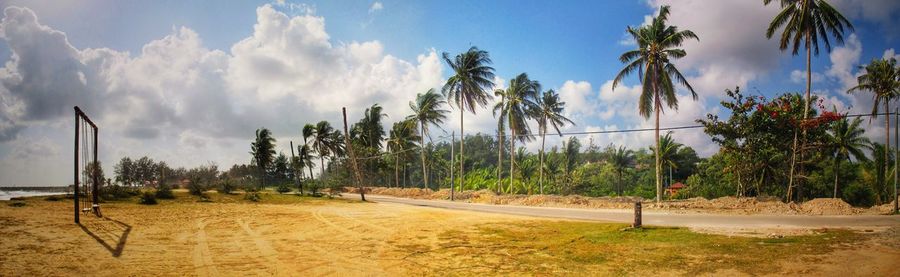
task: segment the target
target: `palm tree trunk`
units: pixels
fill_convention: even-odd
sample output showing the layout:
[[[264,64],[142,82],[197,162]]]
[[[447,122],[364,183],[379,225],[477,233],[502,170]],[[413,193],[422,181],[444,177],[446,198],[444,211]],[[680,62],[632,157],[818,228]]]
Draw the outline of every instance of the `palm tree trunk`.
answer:
[[[396,157],[395,158],[395,187],[399,187],[399,156],[398,156]]]
[[[660,123],[660,113],[661,105],[657,89],[657,85],[654,80],[653,85],[653,91],[655,98],[655,141],[656,145],[655,152],[655,164],[656,170],[655,174],[656,182],[656,202],[659,203],[661,202],[662,192],[661,174],[660,151],[660,139],[659,135]]]
[[[498,193],[501,193],[502,189],[502,177],[501,179],[502,171],[502,161],[503,157],[502,155],[503,151],[504,139],[502,131],[498,129],[498,146],[499,144],[498,150],[497,173],[497,181],[496,183],[497,189],[496,189]]]
[[[461,193],[464,185],[464,138],[465,140],[464,131],[464,107],[460,99],[460,128],[461,132],[460,149],[460,164],[459,173],[460,171],[459,180],[459,189]]]
[[[885,170],[884,171],[885,177],[884,175],[885,184],[887,184],[887,180],[889,172],[889,155],[891,147],[890,146],[890,117],[891,117],[888,113],[890,112],[889,105],[890,98],[886,98],[884,102],[885,118],[885,132],[886,136],[885,143],[885,147],[886,151],[884,151]]]
[[[794,134],[791,158],[790,166],[789,171],[789,181],[786,194],[785,201],[790,202],[792,198],[793,186],[795,174],[796,159],[798,143],[798,136],[799,132],[795,128]]]
[[[544,160],[545,138],[545,130],[541,130],[541,148],[539,157],[540,161],[539,174],[539,188],[540,194],[543,194],[543,178]]]
[[[324,177],[325,172],[324,161],[324,155],[322,156],[320,156],[320,167],[321,173],[319,177],[319,178],[321,181]]]
[[[838,186],[839,166],[839,159],[836,157],[834,161],[834,189],[833,198],[837,198],[838,190]]]
[[[421,148],[420,149],[422,164],[422,172],[424,181],[424,185],[426,188],[430,188],[428,185],[428,178],[426,166],[426,162],[425,153],[426,147],[424,143],[425,130],[424,132],[425,125],[424,124],[420,124],[420,144]]]
[[[510,168],[509,185],[507,191],[507,193],[512,193],[514,176],[515,154],[516,130],[513,128],[511,128],[510,157]]]

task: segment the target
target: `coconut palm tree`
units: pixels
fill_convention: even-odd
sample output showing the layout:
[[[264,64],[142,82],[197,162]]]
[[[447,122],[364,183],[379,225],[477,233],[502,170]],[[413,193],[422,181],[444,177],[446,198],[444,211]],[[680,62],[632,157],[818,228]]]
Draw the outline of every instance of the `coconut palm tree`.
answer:
[[[404,155],[404,152],[414,147],[414,141],[420,139],[416,134],[416,126],[417,122],[414,120],[405,120],[394,123],[392,128],[389,133],[389,137],[387,146],[389,151],[394,154],[395,166],[394,165],[395,173],[395,186],[399,188],[399,173],[400,161]]]
[[[460,173],[459,180],[461,189],[464,184],[464,141],[465,139],[463,115],[467,109],[474,114],[476,111],[476,106],[486,106],[491,97],[486,91],[494,87],[494,69],[489,66],[492,62],[487,51],[481,50],[473,46],[466,52],[457,55],[452,60],[447,52],[443,52],[442,56],[444,60],[452,70],[453,75],[449,77],[442,89],[442,93],[448,101],[453,100],[459,109],[460,115]]]
[[[566,189],[565,193],[568,194],[572,186],[571,182],[572,180],[571,176],[578,162],[578,155],[580,152],[581,145],[578,139],[574,137],[570,137],[567,143],[565,140],[562,147],[563,161],[564,179],[567,184],[565,185]]]
[[[447,118],[446,114],[450,111],[442,108],[446,101],[432,88],[427,91],[423,94],[417,94],[415,101],[411,101],[409,105],[413,113],[405,119],[412,120],[419,125],[420,149],[420,153],[422,164],[422,169],[425,187],[429,187],[428,173],[429,171],[426,165],[426,145],[424,140],[426,136],[430,139],[430,135],[427,128],[429,124],[437,125],[443,123]]]
[[[900,95],[900,71],[894,58],[886,59],[874,60],[864,67],[860,67],[866,71],[857,78],[858,84],[848,90],[848,93],[859,91],[869,91],[873,93],[874,102],[872,112],[873,117],[876,117],[879,104],[882,103],[884,107],[885,119],[885,145],[890,145],[890,116],[886,114],[890,112],[889,102]]]
[[[535,115],[538,123],[539,131],[541,138],[541,147],[539,155],[540,167],[543,168],[544,160],[545,137],[549,126],[552,126],[561,137],[562,135],[560,129],[563,126],[567,123],[574,125],[576,124],[562,114],[565,107],[565,102],[561,101],[558,94],[553,89],[543,92],[541,97],[537,98],[537,109]],[[539,176],[539,190],[540,194],[543,194],[543,171],[540,171]]]
[[[538,82],[529,79],[526,73],[521,73],[512,79],[507,89],[496,92],[497,94],[501,94],[505,100],[501,103],[497,103],[494,108],[494,113],[499,115],[499,119],[505,123],[510,128],[510,173],[508,191],[511,191],[515,174],[515,145],[516,141],[526,142],[531,140],[530,130],[527,121],[535,115],[535,111],[539,109],[535,99],[537,98],[541,88]]]
[[[613,90],[628,75],[636,71],[642,85],[642,92],[639,98],[639,112],[643,117],[648,119],[651,113],[655,112],[655,127],[656,149],[660,149],[659,130],[659,117],[665,103],[669,108],[677,110],[678,106],[674,83],[677,82],[688,89],[695,101],[698,95],[673,63],[675,60],[685,57],[687,53],[682,49],[678,49],[686,39],[700,40],[691,30],[680,30],[675,26],[668,26],[666,21],[670,12],[669,6],[662,6],[657,16],[653,18],[650,24],[635,28],[629,26],[626,30],[636,42],[638,48],[624,53],[620,57],[620,61],[627,64],[616,76],[613,83]],[[661,201],[662,195],[662,187],[661,162],[659,153],[656,153],[656,172],[657,202]]]
[[[797,55],[802,44],[806,51],[807,83],[805,95],[804,120],[808,118],[809,113],[811,86],[811,54],[819,55],[819,39],[821,38],[825,45],[827,51],[831,51],[831,44],[828,37],[830,33],[838,43],[843,43],[843,33],[845,27],[853,32],[853,27],[850,22],[825,0],[780,0],[781,10],[770,23],[766,31],[766,37],[770,40],[778,29],[782,29],[779,48],[783,51],[791,47],[793,55]],[[797,158],[798,140],[797,132],[795,132],[792,150],[791,166],[789,176],[788,190],[793,187],[794,175],[794,170]],[[774,0],[763,0],[764,5],[770,4]]]
[[[382,141],[385,135],[385,132],[382,123],[382,119],[388,115],[383,113],[383,109],[379,104],[374,104],[365,110],[363,118],[361,118],[359,122],[354,124],[351,131],[351,138],[353,138],[363,146],[372,149],[380,149],[382,146]]]
[[[498,145],[497,150],[498,154],[496,170],[496,187],[497,193],[502,193],[502,163],[503,159],[504,143],[506,139],[505,134],[506,124],[502,117],[498,116],[498,110],[495,109],[493,113],[494,117],[498,117],[497,132],[497,143]],[[499,98],[499,101],[494,105],[506,105],[506,98],[502,90],[495,90],[494,96]]]
[[[863,136],[865,131],[859,127],[862,121],[860,118],[856,118],[851,122],[846,117],[833,123],[828,133],[827,139],[828,146],[832,152],[834,165],[834,189],[833,198],[837,198],[838,194],[838,185],[840,165],[840,161],[844,159],[850,160],[851,156],[856,159],[862,161],[868,161],[862,149],[868,149],[871,144],[868,138]]]
[[[266,182],[265,173],[274,161],[275,153],[274,149],[276,140],[272,137],[271,133],[272,132],[265,128],[256,129],[256,137],[255,141],[251,143],[251,152],[250,152],[259,171],[261,183],[260,185],[264,187]]]
[[[671,131],[659,139],[659,147],[660,151],[654,151],[658,153],[661,164],[666,165],[671,169],[677,169],[678,167],[676,162],[679,149],[683,145],[676,142],[671,136]]]
[[[338,130],[334,129],[328,121],[321,121],[315,125],[312,135],[312,145],[320,159],[321,175],[318,177],[323,178],[325,173],[324,158],[330,155],[332,160],[338,156],[343,155],[344,147],[343,137]]]
[[[622,177],[625,170],[626,169],[634,164],[634,159],[635,159],[633,151],[627,149],[623,146],[618,147],[620,148],[614,150],[607,158],[609,163],[615,168],[617,180],[617,185],[616,191],[617,195],[622,195],[624,190],[624,186],[622,184]]]
[[[307,146],[307,153],[312,157],[313,155],[311,154],[313,149],[310,148],[308,139],[314,136],[316,128],[316,125],[309,124],[305,124],[302,130],[302,134],[304,142],[304,146]],[[309,177],[310,179],[314,178],[312,170],[313,170],[314,164],[311,166],[307,166],[309,173]],[[300,160],[303,161],[302,155]]]

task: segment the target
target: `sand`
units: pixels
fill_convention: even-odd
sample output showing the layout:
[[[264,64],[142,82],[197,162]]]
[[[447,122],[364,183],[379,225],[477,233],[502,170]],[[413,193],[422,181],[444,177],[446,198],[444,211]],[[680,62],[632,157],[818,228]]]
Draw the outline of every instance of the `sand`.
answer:
[[[255,204],[239,199],[223,200],[214,197],[215,203],[201,203],[190,200],[165,201],[160,205],[146,206],[129,203],[106,203],[103,207],[106,218],[83,216],[81,226],[72,223],[71,201],[46,202],[41,198],[27,199],[25,207],[13,207],[4,202],[0,206],[0,276],[147,276],[313,276],[332,275],[349,276],[444,275],[448,272],[441,265],[453,264],[461,266],[477,263],[477,257],[445,254],[440,257],[450,260],[435,261],[420,253],[439,251],[451,247],[441,238],[449,233],[475,229],[482,225],[550,220],[516,216],[436,209],[396,204],[354,202],[342,200],[307,199],[294,204],[287,200],[280,204]],[[864,252],[872,258],[865,263],[882,266],[875,273],[879,273],[900,258],[900,247],[895,245],[872,253],[870,247],[844,248],[840,254],[848,257]],[[849,260],[832,260],[839,264],[809,269],[803,266],[804,262],[799,258],[784,265],[788,271],[827,275],[847,269]],[[473,268],[459,267],[451,272],[462,275],[491,274]],[[528,274],[510,269],[505,274]]]

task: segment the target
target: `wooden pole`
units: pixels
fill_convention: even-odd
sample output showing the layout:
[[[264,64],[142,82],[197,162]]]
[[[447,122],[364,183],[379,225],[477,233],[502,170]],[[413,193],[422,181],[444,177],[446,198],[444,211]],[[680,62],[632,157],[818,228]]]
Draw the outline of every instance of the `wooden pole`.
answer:
[[[455,192],[454,183],[453,165],[454,163],[454,154],[455,134],[455,130],[452,134],[452,138],[450,146],[451,150],[450,174],[450,200],[454,202],[454,190]]]
[[[366,201],[365,198],[364,188],[362,186],[362,182],[357,163],[354,151],[349,136],[347,120],[346,109],[345,107],[342,107],[343,120],[345,140],[345,143],[349,153],[354,173],[355,181],[361,197],[361,201]]]
[[[300,195],[304,194],[303,193],[302,182],[301,184],[300,179],[297,173],[298,173],[297,168],[295,163],[294,165],[295,159],[296,161],[295,153],[292,140],[291,142],[290,140],[290,146],[292,155],[291,164],[292,170],[294,177],[295,180],[297,184]],[[302,173],[302,169],[300,172]]]
[[[100,182],[98,174],[100,169],[99,170],[98,155],[98,129],[96,126],[92,126],[93,132],[93,164],[91,168],[92,182],[92,210],[96,216],[101,217],[102,215],[100,210],[99,201],[99,188]]]
[[[634,222],[632,227],[635,228],[641,228],[642,226],[642,205],[640,201],[638,201],[634,203]]]
[[[74,181],[73,185],[74,211],[74,221],[76,224],[80,224],[79,205],[79,198],[78,194],[79,190],[79,176],[78,178],[79,170],[79,160],[78,162],[79,154],[79,137],[80,119],[78,111],[80,111],[76,105],[75,110],[75,127],[74,160]]]

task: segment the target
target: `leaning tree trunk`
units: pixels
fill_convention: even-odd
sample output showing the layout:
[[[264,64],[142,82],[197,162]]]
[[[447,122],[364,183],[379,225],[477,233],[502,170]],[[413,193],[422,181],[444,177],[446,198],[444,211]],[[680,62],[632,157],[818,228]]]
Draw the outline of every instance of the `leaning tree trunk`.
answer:
[[[320,156],[320,160],[321,174],[319,177],[319,178],[321,181],[324,177],[325,172],[324,161],[324,156]]]
[[[399,156],[396,156],[395,159],[395,187],[398,187],[398,189],[400,185],[399,182]]]
[[[889,107],[889,103],[890,99],[886,99],[884,102],[885,112],[885,131],[886,133],[884,157],[885,164],[884,175],[885,184],[887,184],[887,181],[889,169],[889,163],[890,141],[890,115],[888,114],[890,111]]]

